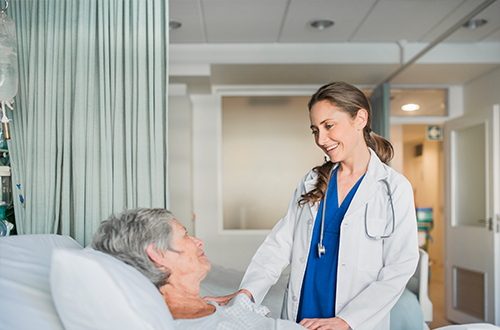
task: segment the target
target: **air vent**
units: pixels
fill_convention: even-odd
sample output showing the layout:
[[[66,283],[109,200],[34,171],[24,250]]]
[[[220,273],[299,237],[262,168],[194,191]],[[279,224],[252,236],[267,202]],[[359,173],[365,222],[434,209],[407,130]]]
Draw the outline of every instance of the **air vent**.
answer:
[[[457,267],[454,267],[454,308],[462,312],[475,317],[485,322],[485,278],[484,273],[469,270]]]
[[[415,146],[415,157],[417,157],[422,156],[423,152],[423,144],[420,144]]]

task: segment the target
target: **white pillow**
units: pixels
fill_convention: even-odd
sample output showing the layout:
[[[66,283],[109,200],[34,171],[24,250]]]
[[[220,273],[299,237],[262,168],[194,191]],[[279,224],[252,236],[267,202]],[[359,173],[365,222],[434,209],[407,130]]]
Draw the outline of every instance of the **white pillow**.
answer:
[[[50,277],[51,290],[57,311],[66,330],[110,329],[131,330],[151,329],[160,330],[174,329],[172,317],[159,291],[144,275],[134,268],[107,254],[89,249],[78,251],[56,249],[53,253]]]
[[[35,235],[17,235],[0,238],[0,329],[7,329],[63,330],[63,326],[59,318],[51,296],[49,281],[50,263],[52,252],[55,247],[61,247],[75,249],[83,249],[80,245],[70,237],[48,234],[39,234]]]

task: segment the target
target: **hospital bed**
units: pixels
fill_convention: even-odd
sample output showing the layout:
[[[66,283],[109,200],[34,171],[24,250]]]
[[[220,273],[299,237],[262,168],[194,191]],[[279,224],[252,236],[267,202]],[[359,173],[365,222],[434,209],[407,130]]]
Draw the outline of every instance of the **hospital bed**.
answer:
[[[55,235],[23,235],[19,236],[0,237],[0,330],[22,330],[26,329],[49,330],[119,329],[124,330],[173,330],[173,322],[170,313],[159,292],[151,282],[135,269],[108,255],[84,249],[70,237]],[[394,325],[411,315],[414,320],[428,318],[429,304],[427,293],[427,261],[424,253],[417,274],[416,286],[408,289],[403,296],[405,301],[398,302],[401,308],[394,316]],[[234,292],[238,287],[243,273],[214,265],[202,285],[202,295],[221,295]],[[272,317],[279,317],[287,277],[283,276],[270,290],[263,303],[272,311]],[[457,326],[457,328],[444,327],[445,330],[490,329],[500,329],[490,325],[478,327]],[[411,325],[407,324],[397,329],[423,329],[417,324]]]
[[[409,282],[405,291],[394,308],[391,313],[391,329],[396,330],[428,329],[427,324],[432,321],[432,303],[428,297],[429,259],[428,254],[424,250],[420,249],[420,257],[416,272]],[[244,273],[212,264],[212,268],[203,282],[201,286],[201,292],[202,296],[217,296],[229,294],[235,292],[238,288]],[[288,276],[286,269],[284,273],[278,281],[269,291],[262,304],[268,307],[271,311],[271,317],[278,318],[280,317],[284,292],[287,284]]]

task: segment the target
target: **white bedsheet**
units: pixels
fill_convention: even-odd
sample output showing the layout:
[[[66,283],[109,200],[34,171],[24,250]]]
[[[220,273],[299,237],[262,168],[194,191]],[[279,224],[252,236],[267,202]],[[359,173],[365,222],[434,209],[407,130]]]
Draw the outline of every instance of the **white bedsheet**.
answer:
[[[427,330],[429,329],[423,318],[422,313],[417,298],[413,293],[406,289],[403,295],[394,307],[391,313],[391,330]],[[220,296],[234,293],[238,288],[244,273],[235,270],[226,268],[212,263],[212,268],[205,279],[200,285],[200,296]],[[271,287],[261,305],[268,307],[271,312],[271,317],[276,319],[280,318],[283,298],[289,274],[285,273],[273,287]]]
[[[238,330],[242,329],[251,330],[304,330],[305,328],[293,322],[285,320],[273,319],[267,316],[271,313],[267,307],[253,303],[245,294],[240,294],[233,299],[227,306],[219,306],[215,303],[212,305],[216,306],[216,312],[208,316],[195,319],[184,319],[174,320],[174,325],[177,330],[204,330],[208,329],[227,330]]]

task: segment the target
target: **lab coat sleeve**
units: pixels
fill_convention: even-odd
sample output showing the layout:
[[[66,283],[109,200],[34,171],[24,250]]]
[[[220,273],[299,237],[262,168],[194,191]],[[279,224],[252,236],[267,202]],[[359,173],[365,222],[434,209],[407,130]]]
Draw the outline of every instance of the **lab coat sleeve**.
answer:
[[[337,315],[348,323],[352,329],[373,329],[387,316],[403,292],[408,281],[415,271],[419,259],[416,218],[412,186],[402,175],[398,174],[391,184],[393,188],[393,201],[395,210],[396,222],[394,233],[391,237],[384,239],[382,243],[383,265],[378,274],[377,278],[369,284],[346,304]],[[358,252],[363,254],[363,249]]]
[[[299,183],[295,191],[290,200],[287,213],[275,226],[258,249],[253,257],[241,282],[240,289],[247,289],[252,293],[255,303],[260,304],[271,286],[275,284],[283,271],[291,261],[292,253],[292,248],[298,213],[301,210],[298,205],[298,201],[304,192],[304,177]]]

